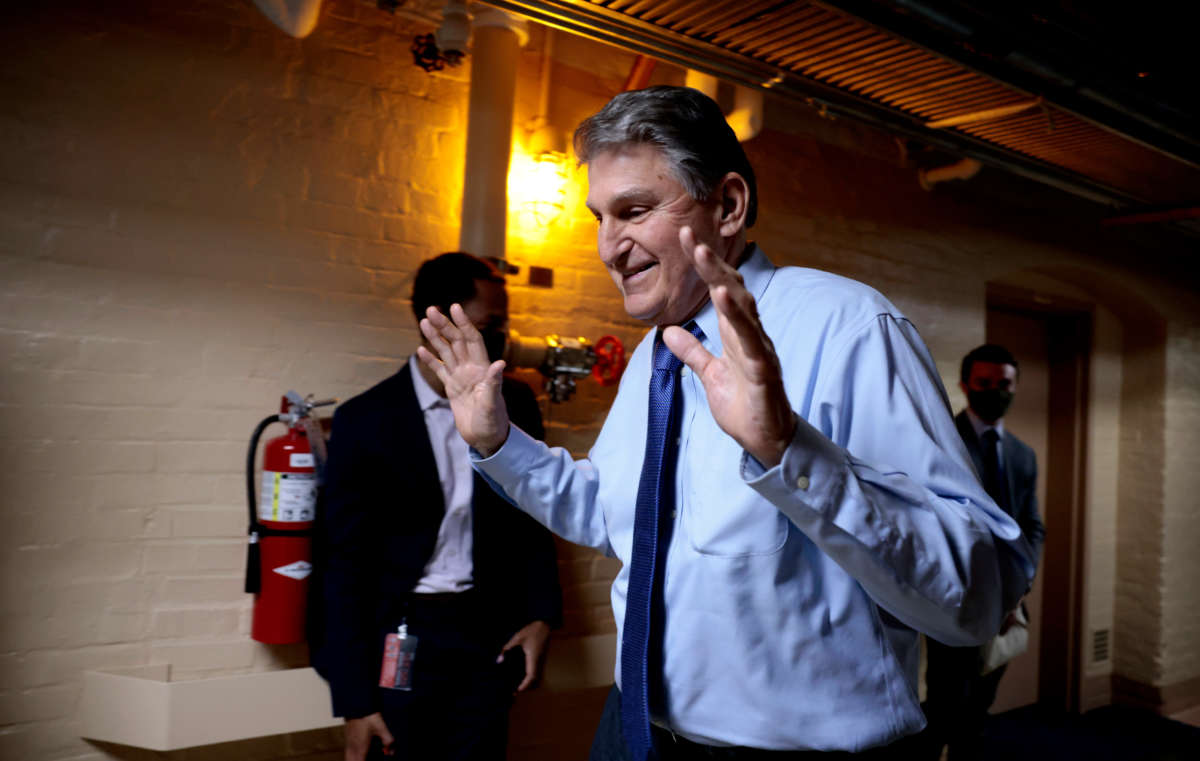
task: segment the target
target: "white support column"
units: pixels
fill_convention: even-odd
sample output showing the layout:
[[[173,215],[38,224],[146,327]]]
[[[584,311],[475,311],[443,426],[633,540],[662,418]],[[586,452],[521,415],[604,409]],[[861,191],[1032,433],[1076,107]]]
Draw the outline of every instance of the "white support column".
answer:
[[[519,50],[529,38],[525,22],[503,11],[486,9],[474,17],[474,40],[471,55],[471,78],[459,249],[478,255],[505,257],[507,212],[507,179],[511,149],[517,62]]]

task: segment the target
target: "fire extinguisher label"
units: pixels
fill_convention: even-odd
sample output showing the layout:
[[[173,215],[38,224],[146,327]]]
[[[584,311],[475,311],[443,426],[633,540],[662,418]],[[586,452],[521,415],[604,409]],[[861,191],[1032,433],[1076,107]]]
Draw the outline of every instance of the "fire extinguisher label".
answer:
[[[272,569],[276,573],[297,580],[302,580],[310,575],[312,568],[311,563],[304,561],[297,561],[288,565],[282,566]]]
[[[314,457],[312,453],[291,453],[289,457],[289,465],[293,468],[311,468],[315,467]]]
[[[282,522],[305,522],[314,520],[317,493],[317,485],[315,473],[299,473],[264,471],[262,479],[262,490],[259,502],[259,519]]]

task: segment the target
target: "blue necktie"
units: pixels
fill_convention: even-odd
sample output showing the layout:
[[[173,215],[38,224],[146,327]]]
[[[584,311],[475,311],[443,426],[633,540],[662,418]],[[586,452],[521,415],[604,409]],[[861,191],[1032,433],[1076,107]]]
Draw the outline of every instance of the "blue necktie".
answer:
[[[659,334],[653,350],[653,368],[649,390],[646,446],[636,502],[632,553],[623,630],[621,666],[621,713],[623,732],[633,761],[643,761],[654,756],[649,715],[651,695],[660,692],[662,675],[663,573],[672,527],[671,513],[674,508],[674,486],[680,424],[679,370],[682,364],[669,350]],[[698,337],[704,336],[693,321],[684,327]]]

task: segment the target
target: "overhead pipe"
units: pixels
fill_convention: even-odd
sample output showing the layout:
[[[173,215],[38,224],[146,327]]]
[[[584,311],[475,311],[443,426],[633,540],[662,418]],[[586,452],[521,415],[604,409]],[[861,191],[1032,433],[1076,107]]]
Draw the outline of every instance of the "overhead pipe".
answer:
[[[322,0],[254,0],[255,5],[279,28],[294,38],[303,38],[312,32],[318,22]]]
[[[922,188],[927,191],[931,190],[936,184],[949,180],[964,180],[972,178],[980,171],[982,165],[978,160],[971,158],[965,158],[957,162],[944,166],[931,169],[918,169],[918,180]]]
[[[1145,211],[1107,218],[1100,222],[1101,227],[1180,221],[1200,219],[1200,207],[1196,206]]]
[[[737,86],[734,93],[734,110],[725,117],[737,136],[739,141],[744,142],[754,138],[762,129],[763,93],[758,90]]]
[[[565,133],[555,128],[550,122],[552,79],[555,33],[553,28],[546,26],[540,65],[537,110],[525,127],[526,137],[526,146],[532,156],[549,153],[565,158],[567,149]]]
[[[623,91],[628,91],[642,89],[648,85],[651,75],[655,67],[656,63],[655,59],[649,56],[643,55],[638,55],[633,64],[622,88]]]
[[[745,142],[755,137],[762,128],[763,95],[761,91],[739,86],[735,86],[734,110],[726,115],[726,119],[740,142]],[[718,93],[719,81],[716,77],[689,68],[686,75],[685,84],[704,93],[715,101]]]
[[[459,248],[478,255],[504,258],[506,245],[507,201],[507,179],[512,142],[512,128],[519,49],[528,41],[528,30],[525,21],[503,11],[488,8],[475,14],[471,65],[468,119]]]
[[[1040,107],[1044,107],[1041,97],[1034,100],[1011,105],[988,109],[926,122],[924,126],[931,129],[939,129],[951,127],[976,124],[1001,119]]]

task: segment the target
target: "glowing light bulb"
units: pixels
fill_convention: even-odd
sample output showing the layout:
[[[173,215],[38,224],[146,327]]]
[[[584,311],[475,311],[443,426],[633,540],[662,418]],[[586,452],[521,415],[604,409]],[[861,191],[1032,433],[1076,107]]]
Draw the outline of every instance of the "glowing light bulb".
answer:
[[[531,156],[520,150],[515,150],[511,159],[508,183],[508,203],[510,213],[516,214],[522,227],[543,228],[553,222],[562,212],[565,206],[567,175],[565,154],[548,151]]]

